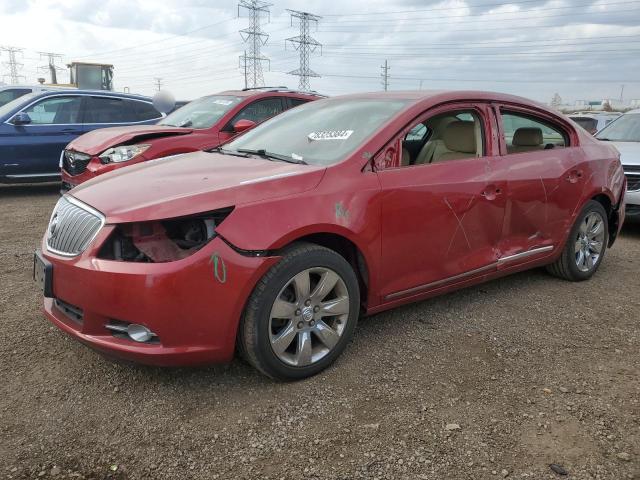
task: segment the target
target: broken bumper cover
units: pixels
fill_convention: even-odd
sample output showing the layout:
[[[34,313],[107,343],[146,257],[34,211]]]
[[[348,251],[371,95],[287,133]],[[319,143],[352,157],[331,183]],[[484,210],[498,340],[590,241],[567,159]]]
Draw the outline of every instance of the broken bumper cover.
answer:
[[[236,331],[245,302],[258,279],[277,261],[276,257],[256,257],[240,255],[218,236],[199,251],[185,259],[164,263],[139,263],[102,260],[95,257],[97,248],[91,248],[80,256],[70,259],[51,254],[42,243],[43,256],[53,264],[53,298],[45,298],[43,310],[48,319],[59,328],[83,343],[105,354],[134,362],[162,366],[184,366],[231,361],[234,352]],[[142,325],[157,335],[153,342],[140,343],[116,334],[105,326],[112,322],[123,322]],[[93,243],[100,246],[111,230],[106,226]],[[70,314],[63,306],[71,306],[75,314]]]

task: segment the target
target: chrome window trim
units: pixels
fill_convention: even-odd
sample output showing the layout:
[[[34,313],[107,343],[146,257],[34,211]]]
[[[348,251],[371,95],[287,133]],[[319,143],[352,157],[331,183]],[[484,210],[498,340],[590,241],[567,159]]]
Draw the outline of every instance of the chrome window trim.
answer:
[[[104,226],[107,218],[101,212],[68,194],[65,194],[61,197],[73,204],[77,207],[97,217],[100,221],[100,225],[92,237],[87,242],[87,247],[93,242]],[[49,246],[48,231],[50,223],[57,211],[55,207],[50,217],[49,223],[47,224],[46,243],[47,250],[52,253],[69,258],[73,258],[82,254],[84,250],[76,254],[71,254],[66,252],[62,252]]]
[[[9,121],[19,113],[24,113],[24,111],[33,105],[39,102],[50,98],[62,96],[67,97],[71,96],[78,97],[90,97],[105,98],[125,100],[129,100],[148,104],[153,106],[153,102],[134,98],[105,95],[100,95],[76,93],[56,93],[56,94],[48,96],[44,98],[39,98],[24,106],[3,123],[14,126],[16,126]],[[62,126],[104,125],[133,125],[156,121],[166,117],[166,115],[161,113],[159,117],[147,120],[132,122],[100,123],[94,123],[46,124],[31,124],[19,125],[23,127]]]

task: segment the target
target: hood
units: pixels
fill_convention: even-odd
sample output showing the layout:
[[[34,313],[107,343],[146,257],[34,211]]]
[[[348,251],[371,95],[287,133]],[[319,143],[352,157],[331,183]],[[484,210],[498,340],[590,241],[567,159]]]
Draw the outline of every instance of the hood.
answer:
[[[178,135],[185,135],[191,133],[194,129],[157,125],[142,125],[138,126],[130,126],[105,128],[94,130],[83,135],[72,141],[66,148],[91,155],[99,155],[109,148],[134,141],[139,142],[155,138]]]
[[[311,189],[318,185],[326,168],[308,165],[300,165],[257,158],[246,158],[215,153],[197,152],[145,162],[111,172],[84,183],[72,190],[71,195],[102,212],[107,218],[108,223],[154,220],[177,217],[260,201],[266,199],[297,194]]]
[[[621,156],[621,163],[624,165],[633,165],[640,166],[640,142],[628,142],[612,141],[604,142],[612,145],[620,152]]]

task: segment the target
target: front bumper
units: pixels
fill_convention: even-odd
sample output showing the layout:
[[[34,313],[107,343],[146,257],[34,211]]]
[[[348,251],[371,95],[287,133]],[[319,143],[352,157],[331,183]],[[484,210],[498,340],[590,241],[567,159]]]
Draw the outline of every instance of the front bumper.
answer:
[[[277,261],[277,257],[252,257],[239,254],[218,236],[198,252],[184,259],[166,263],[133,263],[96,259],[98,248],[114,227],[105,226],[88,250],[79,256],[69,259],[48,252],[44,241],[42,246],[43,256],[53,264],[53,298],[45,298],[43,312],[53,324],[83,343],[103,353],[134,362],[162,366],[182,366],[226,362],[233,357],[237,327],[246,301],[258,279]],[[157,343],[140,343],[114,335],[105,325],[113,321],[143,324],[157,335]],[[65,311],[56,300],[81,311],[80,317]],[[226,275],[214,275],[214,263],[220,268],[223,262]]]

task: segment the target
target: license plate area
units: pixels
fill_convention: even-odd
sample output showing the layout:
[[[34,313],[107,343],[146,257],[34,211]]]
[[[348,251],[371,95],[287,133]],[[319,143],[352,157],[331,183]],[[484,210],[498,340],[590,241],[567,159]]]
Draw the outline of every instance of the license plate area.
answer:
[[[53,272],[53,266],[49,261],[44,258],[39,250],[34,253],[33,276],[34,280],[38,286],[42,291],[44,296],[48,298],[53,298],[52,278]]]

